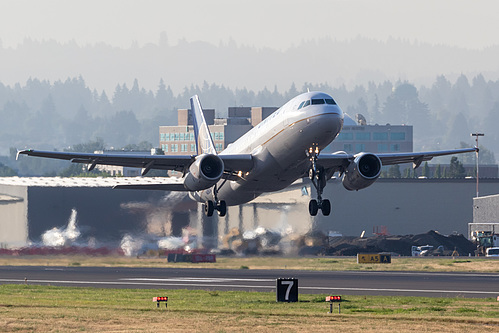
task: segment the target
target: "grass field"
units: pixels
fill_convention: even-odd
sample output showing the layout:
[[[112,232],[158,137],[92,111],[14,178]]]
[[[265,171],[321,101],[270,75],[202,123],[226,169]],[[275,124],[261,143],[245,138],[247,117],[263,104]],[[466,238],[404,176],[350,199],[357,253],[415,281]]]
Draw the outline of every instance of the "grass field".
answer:
[[[334,331],[391,332],[445,332],[496,331],[499,324],[499,303],[494,299],[434,298],[408,297],[346,296],[341,304],[341,314],[338,314],[338,305],[334,304],[334,313],[329,315],[329,305],[324,302],[325,295],[300,295],[298,303],[275,303],[275,293],[198,291],[182,290],[137,290],[55,287],[24,285],[0,285],[0,332],[7,332],[182,332],[302,332]],[[168,309],[163,304],[158,309],[152,301],[153,296],[169,296]]]
[[[334,314],[328,314],[329,305],[324,302],[325,296],[300,294],[298,303],[275,303],[275,293],[172,290],[136,290],[58,287],[27,285],[0,285],[0,332],[239,332],[310,332],[339,330],[349,332],[444,332],[497,331],[499,324],[499,302],[493,299],[353,296],[345,296],[341,305],[342,313],[338,315],[338,304],[334,305]],[[119,267],[201,267],[235,269],[270,269],[347,270],[445,271],[499,272],[499,260],[471,258],[392,258],[392,264],[357,264],[355,258],[347,257],[290,258],[274,257],[218,258],[216,263],[208,264],[169,263],[163,258],[90,257],[76,256],[27,256],[23,257],[0,257],[0,265],[94,266]],[[168,309],[162,305],[159,309],[152,301],[153,296],[169,296]]]
[[[499,259],[492,259],[469,257],[458,257],[454,258],[446,257],[421,258],[403,257],[392,257],[392,264],[357,264],[355,257],[315,257],[311,258],[265,257],[218,257],[216,263],[201,263],[197,264],[183,263],[168,263],[166,259],[154,257],[146,258],[114,257],[56,256],[27,256],[23,257],[1,256],[0,265],[35,265],[58,266],[95,266],[118,267],[174,267],[244,269],[293,269],[338,271],[343,270],[369,270],[402,271],[429,271],[450,272],[454,271],[499,273]]]

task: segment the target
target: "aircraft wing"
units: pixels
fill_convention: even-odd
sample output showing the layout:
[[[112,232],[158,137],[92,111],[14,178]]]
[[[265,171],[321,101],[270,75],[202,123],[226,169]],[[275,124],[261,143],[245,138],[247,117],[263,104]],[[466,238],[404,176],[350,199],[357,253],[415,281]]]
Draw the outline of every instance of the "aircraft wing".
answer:
[[[408,163],[413,163],[414,168],[419,167],[422,162],[431,160],[433,157],[457,154],[473,152],[477,152],[477,148],[466,148],[462,149],[446,150],[439,151],[400,153],[382,153],[376,154],[381,161],[383,165],[388,165]],[[354,159],[356,155],[344,153],[335,153],[331,154],[320,154],[318,158],[318,163],[328,170],[340,171],[345,169]]]
[[[196,157],[195,155],[140,155],[118,154],[99,154],[87,153],[65,152],[43,151],[28,149],[19,151],[17,155],[22,154],[32,156],[68,160],[74,163],[79,163],[90,164],[89,170],[91,170],[97,165],[111,165],[128,167],[145,168],[143,175],[152,169],[167,170],[173,170],[182,172],[187,169],[194,161]],[[253,159],[251,154],[234,154],[232,155],[217,155],[223,160],[225,171],[229,173],[240,171],[246,172],[251,170],[253,166]]]
[[[463,153],[476,152],[478,148],[466,148],[462,149],[446,150],[440,151],[436,151],[413,153],[387,153],[377,154],[381,161],[383,165],[389,165],[407,163],[413,163],[414,168],[417,168],[424,161],[428,161],[435,157],[449,155],[459,154]]]
[[[131,182],[127,184],[120,184],[113,186],[113,189],[126,189],[149,190],[173,191],[187,191],[181,179],[174,179],[165,177],[165,179],[160,183],[155,183],[143,184],[139,183],[137,184]]]

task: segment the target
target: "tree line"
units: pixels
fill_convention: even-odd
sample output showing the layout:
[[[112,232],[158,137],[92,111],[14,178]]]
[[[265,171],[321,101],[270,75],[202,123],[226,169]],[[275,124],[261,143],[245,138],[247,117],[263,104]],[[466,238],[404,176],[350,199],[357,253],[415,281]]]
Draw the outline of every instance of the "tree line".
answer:
[[[401,171],[400,165],[393,165],[389,167],[381,172],[380,178],[433,178],[439,179],[446,178],[463,178],[476,175],[476,168],[472,174],[467,173],[462,162],[456,156],[452,156],[448,165],[437,164],[432,173],[427,161],[420,168],[416,169],[409,167],[405,168],[402,173]]]
[[[20,149],[28,147],[42,149],[73,149],[78,144],[102,138],[106,149],[120,149],[126,146],[146,142],[153,146],[159,146],[159,125],[177,125],[177,108],[188,108],[190,96],[199,94],[204,108],[216,108],[217,117],[225,117],[228,106],[279,106],[300,93],[309,90],[317,90],[330,93],[346,113],[354,119],[357,112],[365,116],[369,124],[406,124],[414,126],[414,151],[456,148],[460,145],[471,145],[470,132],[479,130],[486,134],[479,143],[490,152],[480,156],[480,163],[495,163],[494,153],[498,152],[499,132],[494,128],[499,121],[499,81],[487,81],[481,74],[469,79],[463,74],[453,83],[443,76],[438,76],[430,87],[423,86],[419,87],[405,81],[375,83],[371,82],[351,88],[345,86],[333,87],[327,84],[315,84],[307,83],[298,89],[293,83],[286,91],[265,88],[257,92],[241,88],[233,89],[217,84],[205,82],[201,86],[191,85],[176,95],[162,78],[154,91],[141,87],[136,79],[131,87],[119,83],[110,97],[105,91],[99,92],[89,87],[81,76],[53,82],[31,78],[24,84],[9,85],[0,84],[0,155],[7,155],[10,148]]]

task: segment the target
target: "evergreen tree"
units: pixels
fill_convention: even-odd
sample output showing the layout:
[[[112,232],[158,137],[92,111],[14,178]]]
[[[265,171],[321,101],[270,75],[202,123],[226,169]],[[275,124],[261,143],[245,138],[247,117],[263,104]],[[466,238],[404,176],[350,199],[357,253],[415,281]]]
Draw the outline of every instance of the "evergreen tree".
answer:
[[[110,174],[107,172],[98,170],[97,168],[91,171],[86,171],[86,166],[78,163],[72,163],[68,167],[59,172],[58,175],[60,177],[110,177]]]
[[[442,178],[442,171],[441,166],[442,165],[438,164],[435,170],[434,178]]]
[[[390,166],[387,173],[387,177],[390,178],[401,178],[401,174],[399,165],[397,164]]]
[[[442,178],[449,178],[449,174],[448,169],[447,167],[443,167],[442,176]]]
[[[412,168],[411,167],[407,167],[404,171],[404,174],[403,178],[413,178]]]
[[[4,165],[5,164],[0,163],[0,177],[11,177],[16,176],[18,175],[16,171],[9,167]]]
[[[66,149],[66,151],[83,152],[88,153],[92,153],[95,151],[99,151],[104,150],[105,145],[103,139],[99,137],[97,137],[94,141],[90,141],[85,143],[77,144],[75,144],[72,148]]]
[[[430,129],[428,125],[430,122],[429,110],[428,105],[420,101],[417,89],[412,84],[404,83],[399,85],[387,99],[382,112],[384,121],[391,124],[408,124],[413,125],[420,135],[430,135]]]
[[[425,162],[424,167],[423,165],[422,176],[425,177],[429,178],[431,177],[430,172],[429,165],[428,167],[428,162]]]
[[[466,176],[466,172],[464,167],[457,157],[453,156],[451,159],[449,169],[449,175],[447,175],[451,178],[463,178]]]
[[[153,146],[150,142],[146,141],[143,141],[138,144],[129,144],[123,147],[122,149],[126,151],[150,151],[153,147]]]

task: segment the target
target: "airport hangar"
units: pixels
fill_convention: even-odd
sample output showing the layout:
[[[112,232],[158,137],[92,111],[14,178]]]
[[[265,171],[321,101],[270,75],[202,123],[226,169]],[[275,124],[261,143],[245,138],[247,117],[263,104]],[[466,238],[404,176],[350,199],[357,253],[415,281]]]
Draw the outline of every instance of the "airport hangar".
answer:
[[[103,241],[118,242],[125,233],[137,234],[145,232],[160,235],[181,236],[183,228],[190,226],[194,234],[203,235],[203,246],[216,247],[219,239],[231,229],[252,230],[259,226],[302,234],[310,230],[338,231],[345,235],[357,235],[376,226],[385,226],[390,234],[415,234],[435,230],[448,234],[455,232],[467,234],[467,225],[472,219],[472,205],[475,189],[475,179],[380,179],[367,189],[354,192],[345,190],[338,179],[331,179],[323,195],[332,201],[332,214],[328,217],[321,216],[309,217],[308,203],[313,192],[306,180],[278,193],[264,195],[245,205],[229,208],[226,217],[205,217],[201,207],[181,194],[156,191],[124,190],[111,190],[115,183],[161,182],[162,178],[149,177],[88,179],[76,178],[0,178],[0,247],[22,246],[39,241],[42,233],[54,227],[61,227],[66,224],[73,208],[77,210],[79,224],[87,236]],[[343,150],[352,153],[361,151],[382,152],[409,152],[413,151],[412,126],[400,125],[368,125],[363,117],[358,114],[356,122],[346,115],[342,133],[325,151]],[[224,148],[277,109],[269,107],[229,107],[227,119],[216,119],[214,109],[204,110],[218,152]],[[189,110],[181,109],[178,113],[178,126],[159,126],[160,146],[164,153],[185,155],[195,151],[193,130]],[[497,165],[487,167],[480,165],[480,175],[491,179],[480,179],[480,194],[485,195],[498,194]],[[115,175],[134,176],[141,173],[139,169],[102,166],[97,167]]]
[[[220,238],[231,229],[252,230],[259,226],[301,234],[311,230],[319,230],[325,233],[334,230],[346,235],[359,236],[364,229],[369,236],[374,226],[385,226],[390,234],[415,234],[436,230],[444,234],[459,233],[468,235],[468,223],[473,220],[473,199],[476,194],[475,181],[470,179],[380,179],[371,186],[363,190],[351,192],[344,189],[339,179],[330,179],[323,195],[332,201],[332,212],[330,216],[309,217],[308,204],[312,191],[308,181],[299,181],[288,189],[277,193],[264,195],[245,205],[230,207],[226,217],[206,217],[200,204],[195,203],[179,192],[171,192],[136,190],[112,190],[114,183],[161,182],[162,178],[29,178],[7,177],[0,179],[0,248],[21,247],[40,241],[42,233],[50,229],[67,225],[72,209],[77,211],[78,226],[82,232],[82,246],[91,238],[101,245],[117,245],[125,234],[142,235],[146,233],[161,236],[182,236],[182,229],[189,226],[192,234],[203,236],[200,240],[203,246],[210,248],[217,247]],[[486,196],[498,193],[499,179],[482,179],[480,183],[480,194]],[[491,203],[483,203],[493,211],[498,204],[499,198]]]

